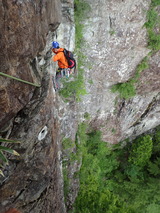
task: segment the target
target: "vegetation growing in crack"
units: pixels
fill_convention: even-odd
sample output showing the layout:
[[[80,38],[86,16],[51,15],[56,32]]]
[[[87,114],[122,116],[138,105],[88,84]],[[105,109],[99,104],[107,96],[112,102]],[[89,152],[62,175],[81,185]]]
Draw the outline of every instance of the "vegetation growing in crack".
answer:
[[[160,5],[160,0],[152,0],[150,6],[150,8],[147,13],[147,22],[143,25],[146,27],[148,35],[148,48],[152,49],[148,56],[150,56],[157,51],[160,50],[160,36],[159,32],[160,24],[159,26],[160,20],[160,15],[159,17],[157,10],[156,12],[156,7]],[[136,95],[136,84],[139,78],[141,72],[149,67],[147,57],[145,57],[142,61],[137,67],[136,72],[133,78],[130,79],[126,82],[117,84],[112,86],[111,91],[114,92],[119,92],[120,99],[121,98],[128,99]]]
[[[19,154],[14,150],[10,148],[9,148],[5,145],[2,144],[5,143],[21,143],[18,141],[10,140],[8,139],[0,138],[0,158],[2,162],[0,162],[0,167],[4,168],[3,167],[3,163],[4,164],[8,165],[8,160],[4,153],[5,152],[7,152],[14,155],[19,156]],[[0,175],[4,176],[4,175],[1,169],[0,170]]]
[[[140,73],[149,67],[148,63],[148,59],[146,56],[137,67],[136,70],[134,77],[129,80],[128,81],[123,83],[119,83],[115,85],[112,86],[111,90],[113,93],[118,92],[119,92],[120,99],[121,98],[128,99],[136,95],[136,91],[135,84],[137,83],[140,76]]]
[[[160,15],[159,17],[157,10],[156,12],[156,7],[160,5],[160,0],[152,0],[151,3],[150,8],[147,14],[147,22],[145,24],[146,29],[147,27],[148,37],[148,46],[152,51],[153,52],[160,50],[160,37],[159,30],[158,30],[160,26],[159,24],[160,22]]]
[[[63,157],[62,165],[63,167],[63,172],[64,188],[64,194],[65,202],[67,202],[67,197],[69,190],[69,177],[68,179],[69,172],[68,167],[70,163],[70,159],[71,151],[74,146],[73,141],[68,138],[64,138],[62,143]]]
[[[86,141],[86,136],[87,138],[86,131],[86,130],[88,126],[86,123],[83,123],[79,125],[76,136],[76,140],[74,141],[68,138],[64,138],[62,144],[62,164],[63,170],[64,188],[64,192],[65,202],[67,210],[67,212],[70,212],[71,209],[70,209],[73,204],[70,203],[70,199],[69,197],[71,192],[72,195],[72,184],[73,180],[79,179],[79,169],[81,165],[83,149],[83,142]],[[77,167],[73,172],[73,168],[76,166]]]
[[[87,112],[84,113],[84,118],[87,120],[91,119],[90,118],[90,114]]]
[[[85,87],[83,74],[84,72],[84,68],[81,68],[86,66],[86,57],[82,52],[82,46],[84,46],[85,42],[83,36],[83,31],[84,27],[83,22],[87,17],[88,11],[89,13],[90,8],[89,4],[84,0],[75,0],[74,3],[75,9],[74,14],[75,12],[75,47],[76,45],[75,51],[77,58],[78,63],[77,64],[77,75],[75,76],[73,81],[68,80],[66,79],[63,83],[64,87],[60,92],[60,93],[64,98],[68,99],[73,96],[76,98],[76,101],[80,101],[81,100],[81,96],[86,94],[86,90]]]

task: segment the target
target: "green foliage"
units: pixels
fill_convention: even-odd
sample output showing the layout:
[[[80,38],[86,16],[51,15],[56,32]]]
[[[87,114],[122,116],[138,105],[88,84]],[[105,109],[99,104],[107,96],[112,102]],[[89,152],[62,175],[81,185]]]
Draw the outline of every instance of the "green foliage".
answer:
[[[77,76],[74,77],[74,81],[70,81],[69,79],[64,79],[63,83],[64,87],[60,90],[60,93],[64,98],[69,99],[71,97],[75,97],[77,102],[81,100],[81,96],[86,94],[86,91],[84,81],[83,73],[84,73],[83,69],[81,69],[81,65],[82,66],[84,61],[84,57],[82,53],[77,56],[79,56],[78,59],[78,72]]]
[[[111,30],[109,31],[110,35],[114,35],[115,33],[115,31],[113,30]]]
[[[159,33],[158,35],[154,32],[150,30],[148,30],[149,39],[148,44],[149,48],[154,49],[152,50],[156,51],[160,50],[160,37]]]
[[[153,136],[154,145],[153,148],[153,152],[157,154],[157,157],[159,152],[160,154],[160,128],[158,127],[157,126],[155,134]]]
[[[154,7],[158,6],[159,4],[160,6],[160,0],[152,0],[151,3],[151,8]]]
[[[119,92],[120,99],[121,98],[128,99],[136,95],[136,92],[134,84],[134,80],[130,80],[130,81],[123,83],[119,83],[115,85],[112,86],[111,90],[113,93],[118,92]]]
[[[83,152],[83,159],[82,166],[80,172],[80,189],[75,204],[75,212],[84,213],[89,212],[95,213],[100,212],[98,213],[109,212],[131,212],[130,209],[126,210],[125,205],[120,202],[118,197],[111,193],[108,189],[104,187],[106,182],[103,180],[107,167],[112,167],[107,171],[117,168],[118,163],[116,159],[112,159],[109,164],[107,157],[111,150],[109,150],[105,143],[101,141],[101,135],[99,131],[95,131],[97,132],[89,133],[85,141]]]
[[[66,205],[67,207],[67,202],[69,191],[70,193],[70,188],[72,180],[70,179],[71,175],[70,174],[70,169],[72,168],[72,164],[74,167],[75,161],[80,162],[82,154],[83,149],[83,145],[85,142],[87,137],[86,132],[87,125],[85,123],[81,123],[78,128],[77,134],[76,137],[76,141],[73,141],[69,138],[64,138],[62,142],[62,166],[63,170],[64,190],[64,196]],[[78,178],[79,175],[78,170],[74,175],[75,178]]]
[[[85,112],[84,117],[87,121],[88,120],[90,119],[90,114],[87,112]]]
[[[156,29],[158,27],[159,29],[159,25],[160,17],[158,15],[158,11],[157,13],[155,7],[159,5],[160,5],[160,1],[158,0],[152,0],[151,3],[150,9],[149,10],[147,14],[147,22],[145,24],[146,29],[147,27],[148,35],[148,47],[152,49],[152,51],[156,51],[160,50],[160,36]]]
[[[114,135],[116,133],[116,129],[112,128],[111,131]]]
[[[147,213],[159,213],[160,211],[160,205],[154,203],[150,204],[147,208]]]
[[[67,196],[69,192],[70,186],[69,171],[68,167],[72,164],[75,159],[74,160],[74,155],[73,150],[75,146],[75,142],[73,141],[69,138],[64,138],[62,141],[62,164],[63,172],[63,176],[64,186],[63,184],[65,202],[67,202]]]
[[[119,83],[115,85],[112,86],[111,90],[113,93],[118,92],[119,92],[120,99],[121,98],[128,99],[135,96],[136,95],[136,91],[135,84],[139,78],[140,77],[140,73],[149,67],[148,64],[148,59],[146,56],[137,67],[136,70],[134,77],[129,80],[128,81],[123,83]]]
[[[3,163],[8,164],[8,160],[6,156],[5,157],[4,152],[7,152],[14,155],[19,156],[19,154],[14,150],[5,146],[0,145],[0,159],[1,159]],[[19,143],[21,142],[17,141],[6,139],[0,138],[0,143]],[[4,176],[3,172],[1,171],[3,170],[0,170],[0,174],[3,176]],[[2,166],[2,164],[0,164],[1,168]]]
[[[147,135],[146,136],[140,137],[132,144],[132,147],[131,154],[129,158],[129,162],[133,163],[134,165],[142,167],[146,165],[146,164],[150,158],[152,153],[152,149],[153,145],[151,136]]]
[[[160,128],[158,127],[157,127],[154,137],[154,139],[155,143],[156,143],[160,144]]]
[[[74,142],[69,138],[64,138],[62,142],[62,145],[64,150],[69,149],[74,147]]]
[[[87,94],[86,92],[83,74],[84,72],[84,70],[80,67],[85,66],[86,56],[82,53],[81,48],[84,44],[85,42],[83,38],[83,32],[84,26],[82,22],[85,20],[90,9],[90,7],[88,3],[83,0],[76,0],[74,1],[75,13],[75,37],[76,53],[78,61],[78,65],[77,70],[78,68],[78,72],[77,76],[74,77],[74,81],[72,81],[65,79],[63,83],[64,87],[63,88],[60,92],[61,95],[68,100],[71,98],[69,97],[75,97],[76,99],[76,101],[81,101],[81,96]]]
[[[82,143],[81,152],[83,157],[82,164],[79,176],[80,178],[80,189],[75,204],[75,213],[79,212],[85,213],[96,212],[113,212],[120,213],[133,212],[137,213],[148,212],[159,212],[160,190],[160,152],[158,152],[154,146],[158,148],[157,144],[160,140],[160,130],[158,127],[153,135],[146,135],[136,138],[132,143],[128,142],[125,147],[120,144],[109,146],[101,140],[101,132],[96,131],[86,134],[85,124],[80,126],[77,136]]]
[[[75,38],[76,48],[79,49],[81,49],[81,45],[83,45],[84,44],[83,33],[84,26],[82,22],[87,18],[87,14],[89,13],[90,9],[90,5],[84,0],[76,0],[74,1],[75,9],[75,28],[76,26],[75,31],[76,29],[75,34],[76,35]]]
[[[138,80],[139,77],[141,72],[144,71],[144,70],[149,68],[148,61],[148,57],[146,57],[141,61],[140,65],[139,63],[136,69],[136,72],[134,78],[136,80]]]
[[[160,175],[160,158],[157,159],[157,160],[153,162],[149,162],[148,165],[148,169],[149,173],[155,176]]]
[[[152,0],[151,3],[149,11],[147,13],[147,22],[143,25],[146,27],[148,34],[148,46],[152,51],[153,52],[160,50],[160,37],[159,30],[158,31],[157,28],[159,29],[160,18],[158,15],[158,13],[155,8],[160,5],[160,0]],[[128,81],[124,83],[119,83],[115,85],[112,86],[111,91],[114,92],[119,92],[120,96],[120,98],[123,98],[127,99],[132,97],[136,95],[136,91],[135,84],[139,78],[141,72],[149,67],[148,64],[148,59],[145,57],[142,61],[137,67],[134,77]]]
[[[74,81],[70,81],[69,83],[66,79],[63,83],[64,87],[64,89],[63,87],[60,91],[60,93],[64,98],[69,99],[71,97],[75,96],[76,100],[76,101],[80,101],[81,100],[81,96],[86,94],[86,91],[84,82],[83,73],[81,72],[79,72],[77,77],[75,77]]]
[[[64,197],[66,203],[67,196],[69,191],[69,185],[70,185],[69,181],[68,172],[67,168],[63,166],[63,179],[64,185],[63,183],[64,188],[63,186],[64,193]]]
[[[88,80],[89,85],[90,84],[93,84],[93,81],[92,80]]]
[[[77,199],[76,202],[76,211],[74,212],[83,213],[105,213],[103,212],[112,213],[128,213],[132,211],[127,209],[119,202],[119,201],[117,197],[112,194],[109,190],[105,189],[99,189],[97,186],[98,184],[94,179],[94,176],[92,176],[93,179],[90,179],[87,185],[87,187],[85,186],[81,187],[81,189],[79,193],[80,194]]]
[[[78,21],[82,21],[87,18],[88,13],[90,10],[91,9],[89,4],[84,0],[74,0],[75,12],[76,13],[75,16]]]
[[[151,29],[153,29],[155,26],[158,14],[152,7],[148,12],[147,15],[147,19],[149,21],[145,23],[145,27]]]
[[[86,152],[85,151],[85,145],[87,138],[87,133],[86,135],[87,128],[87,124],[84,122],[82,123],[78,126],[78,128],[76,136],[76,141],[75,141],[78,153]]]

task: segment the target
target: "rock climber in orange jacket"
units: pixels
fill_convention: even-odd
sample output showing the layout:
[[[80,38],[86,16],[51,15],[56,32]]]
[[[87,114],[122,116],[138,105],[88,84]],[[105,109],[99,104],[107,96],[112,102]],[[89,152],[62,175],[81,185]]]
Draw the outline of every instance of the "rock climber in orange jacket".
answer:
[[[54,41],[53,43],[52,41],[52,51],[57,55],[53,56],[53,61],[55,61],[53,62],[58,61],[58,64],[59,68],[63,69],[68,68],[68,64],[67,60],[64,55],[64,48],[60,48],[59,45],[59,43]]]
[[[58,61],[58,67],[59,67],[57,71],[56,72],[56,76],[55,81],[56,81],[54,85],[56,91],[60,89],[60,78],[64,77],[62,76],[67,76],[68,74],[68,63],[66,57],[64,55],[64,48],[60,48],[59,45],[59,43],[55,41],[53,41],[52,44],[52,52],[55,53],[55,54],[52,59],[54,62]]]

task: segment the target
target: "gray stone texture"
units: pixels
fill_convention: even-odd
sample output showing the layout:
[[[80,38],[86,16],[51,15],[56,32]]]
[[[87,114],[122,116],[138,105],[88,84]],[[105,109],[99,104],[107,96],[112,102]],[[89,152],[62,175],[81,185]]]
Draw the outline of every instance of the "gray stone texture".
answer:
[[[0,76],[0,136],[20,140],[20,144],[8,146],[20,152],[20,157],[8,156],[10,164],[3,169],[5,177],[0,177],[0,213],[4,213],[10,208],[15,208],[22,213],[61,213],[66,212],[63,194],[63,180],[61,160],[62,155],[61,148],[61,142],[64,137],[71,138],[74,142],[78,124],[84,120],[84,115],[87,111],[90,115],[89,122],[93,129],[100,129],[104,140],[110,143],[116,143],[128,137],[133,138],[160,124],[160,85],[159,64],[160,52],[155,53],[149,60],[149,68],[141,73],[140,79],[136,85],[137,93],[135,97],[128,100],[119,99],[117,94],[111,93],[110,89],[115,83],[125,82],[133,76],[137,66],[150,51],[147,47],[147,34],[144,24],[146,20],[146,14],[151,0],[85,0],[90,4],[91,8],[84,23],[84,37],[87,45],[80,47],[87,57],[87,64],[84,68],[85,82],[88,95],[82,96],[82,102],[77,104],[72,97],[67,104],[54,90],[51,78],[55,76],[56,64],[51,61],[52,54],[50,49],[52,40],[57,40],[61,46],[73,51],[75,44],[74,7],[73,0],[37,0],[33,1],[29,0],[24,1],[18,0],[2,0],[0,4],[0,71],[25,80],[41,84],[40,89]],[[74,174],[80,167],[75,161],[71,166],[69,175],[71,180],[68,204],[71,209],[78,190],[78,180],[74,179]]]
[[[144,24],[146,21],[146,16],[151,0],[137,0],[133,1],[117,0],[104,1],[106,0],[93,1],[87,0],[91,7],[91,11],[88,15],[87,19],[84,23],[85,27],[84,32],[84,37],[86,41],[86,47],[81,47],[87,56],[88,60],[88,66],[85,67],[85,78],[88,95],[83,98],[83,103],[79,105],[81,114],[88,112],[91,116],[91,123],[94,129],[100,129],[103,133],[103,139],[110,143],[116,143],[128,137],[134,137],[160,124],[159,103],[159,95],[160,87],[158,83],[160,79],[159,74],[159,52],[152,56],[149,61],[150,68],[141,73],[141,77],[136,85],[137,91],[137,95],[129,100],[121,100],[116,98],[119,94],[113,94],[110,89],[112,85],[119,83],[125,82],[134,76],[135,70],[137,66],[145,56],[147,56],[150,51],[147,47],[147,33]],[[154,101],[154,107],[150,107]]]

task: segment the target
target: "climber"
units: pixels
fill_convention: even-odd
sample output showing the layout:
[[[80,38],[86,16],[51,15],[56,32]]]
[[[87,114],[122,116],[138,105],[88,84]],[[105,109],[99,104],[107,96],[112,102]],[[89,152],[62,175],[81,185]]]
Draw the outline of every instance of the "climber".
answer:
[[[58,61],[58,65],[59,67],[57,71],[56,72],[56,79],[55,77],[56,83],[56,89],[55,87],[56,91],[58,89],[60,89],[60,84],[59,79],[63,77],[64,76],[69,77],[68,63],[66,57],[64,55],[64,48],[60,48],[59,45],[59,43],[55,41],[53,41],[52,44],[52,50],[54,54],[55,52],[55,54],[52,59],[54,62]]]

